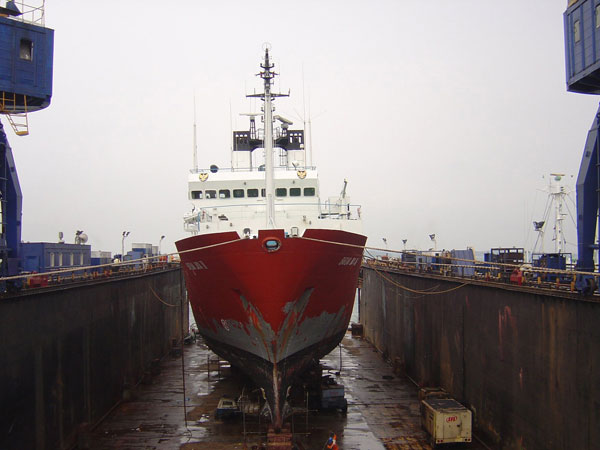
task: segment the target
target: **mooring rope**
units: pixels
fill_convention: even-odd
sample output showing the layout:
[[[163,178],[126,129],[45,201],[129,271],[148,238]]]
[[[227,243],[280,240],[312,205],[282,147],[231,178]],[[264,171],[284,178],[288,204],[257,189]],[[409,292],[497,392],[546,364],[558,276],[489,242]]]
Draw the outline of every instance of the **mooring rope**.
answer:
[[[463,283],[460,285],[446,290],[440,291],[431,291],[425,290],[421,291],[412,289],[398,283],[390,278],[386,276],[380,271],[376,267],[370,266],[379,276],[395,286],[412,293],[423,295],[435,295],[448,293],[459,289],[469,284],[470,283]]]
[[[157,299],[162,303],[169,307],[175,307],[179,306],[175,304],[170,304],[161,299],[151,286],[150,287],[150,288],[153,294],[156,298]]]
[[[299,236],[298,238],[303,240],[307,240],[311,241],[324,243],[350,247],[363,249],[370,248],[363,245],[361,245],[331,241],[314,238],[306,237],[301,237]]]

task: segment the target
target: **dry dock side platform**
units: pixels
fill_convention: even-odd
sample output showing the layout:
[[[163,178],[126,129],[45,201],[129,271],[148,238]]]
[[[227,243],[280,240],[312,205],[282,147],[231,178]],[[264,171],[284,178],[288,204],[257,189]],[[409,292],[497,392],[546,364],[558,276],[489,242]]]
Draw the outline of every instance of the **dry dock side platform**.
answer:
[[[200,341],[184,348],[186,410],[187,414],[187,427],[184,421],[184,405],[181,358],[172,356],[165,359],[145,381],[125,394],[124,401],[91,432],[81,434],[78,447],[96,449],[181,449],[185,450],[267,448],[267,424],[255,417],[223,421],[215,419],[215,411],[220,398],[224,395],[236,397],[250,385],[243,374],[230,368],[226,362],[217,363],[217,357]],[[342,343],[342,349],[337,348],[321,361],[324,368],[323,375],[329,374],[345,386],[348,405],[347,414],[340,411],[320,412],[297,408],[288,425],[293,435],[294,449],[322,449],[330,432],[335,432],[339,449],[429,449],[428,436],[421,428],[416,387],[407,379],[394,373],[391,367],[367,341],[347,334]],[[475,443],[447,448],[484,449]]]

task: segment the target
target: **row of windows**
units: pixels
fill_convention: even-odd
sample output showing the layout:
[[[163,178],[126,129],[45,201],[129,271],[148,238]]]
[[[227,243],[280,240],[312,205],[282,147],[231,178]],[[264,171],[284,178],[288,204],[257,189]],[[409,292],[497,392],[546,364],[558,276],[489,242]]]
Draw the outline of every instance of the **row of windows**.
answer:
[[[83,254],[79,253],[60,253],[49,252],[49,259],[50,267],[74,265],[83,265]]]
[[[224,199],[231,198],[233,193],[233,198],[242,198],[246,197],[251,198],[255,198],[259,197],[259,189],[252,188],[247,190],[241,189],[235,189],[231,190],[227,189],[215,190],[195,191],[191,191],[191,195],[192,199],[213,199],[217,198]],[[295,197],[305,196],[308,197],[314,197],[316,192],[314,187],[308,187],[302,188],[297,187],[293,188],[276,188],[275,193],[276,197],[288,197],[286,196]],[[260,191],[260,196],[265,197],[266,196],[264,187]]]

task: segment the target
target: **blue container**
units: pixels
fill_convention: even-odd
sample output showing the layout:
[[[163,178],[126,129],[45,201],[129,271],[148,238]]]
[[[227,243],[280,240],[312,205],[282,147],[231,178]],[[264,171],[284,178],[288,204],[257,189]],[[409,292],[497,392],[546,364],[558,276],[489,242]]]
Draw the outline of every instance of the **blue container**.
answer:
[[[38,110],[49,106],[52,93],[53,51],[54,31],[48,28],[5,17],[0,17],[0,104],[3,103],[6,112],[25,112],[25,102],[29,112]]]

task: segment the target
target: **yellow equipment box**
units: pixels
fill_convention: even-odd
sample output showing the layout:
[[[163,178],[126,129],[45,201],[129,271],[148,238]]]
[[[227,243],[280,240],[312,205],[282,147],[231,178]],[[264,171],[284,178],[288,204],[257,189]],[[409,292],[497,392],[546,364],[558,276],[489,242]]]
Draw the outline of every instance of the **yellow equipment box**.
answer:
[[[422,415],[421,419],[423,428],[430,434],[432,446],[439,444],[462,442],[471,442],[472,438],[472,418],[471,411],[453,399],[430,398],[422,401]]]

